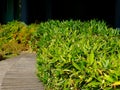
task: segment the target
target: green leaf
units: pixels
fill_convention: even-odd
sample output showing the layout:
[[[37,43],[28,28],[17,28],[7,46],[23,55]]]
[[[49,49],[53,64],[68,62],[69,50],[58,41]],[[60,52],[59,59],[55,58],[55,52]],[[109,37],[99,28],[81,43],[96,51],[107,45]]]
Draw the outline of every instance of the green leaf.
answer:
[[[108,75],[104,73],[104,76],[105,80],[110,81],[108,82],[113,82],[114,81],[113,78]]]
[[[89,55],[88,53],[87,59],[89,63],[87,64],[92,65],[94,62],[94,54],[93,49]]]
[[[113,83],[112,86],[116,87],[114,86],[120,86],[120,81],[117,81]]]
[[[94,78],[90,77],[85,81],[88,83],[91,81],[92,81],[92,79]]]
[[[76,69],[81,70],[81,69],[78,64],[76,64],[72,59],[72,64]]]
[[[93,81],[89,83],[88,82],[87,86],[92,87],[96,87],[101,84],[100,83],[100,82]]]

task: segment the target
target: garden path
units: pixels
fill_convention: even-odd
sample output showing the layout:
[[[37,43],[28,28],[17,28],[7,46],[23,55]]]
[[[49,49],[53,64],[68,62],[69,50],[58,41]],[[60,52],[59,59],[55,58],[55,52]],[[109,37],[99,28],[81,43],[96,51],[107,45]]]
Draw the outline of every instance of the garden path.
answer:
[[[11,58],[7,60],[0,61],[0,90],[44,90],[44,88],[42,84],[38,79],[36,75],[36,59],[35,61],[36,55],[32,53],[22,53],[22,54],[16,57],[12,58]]]

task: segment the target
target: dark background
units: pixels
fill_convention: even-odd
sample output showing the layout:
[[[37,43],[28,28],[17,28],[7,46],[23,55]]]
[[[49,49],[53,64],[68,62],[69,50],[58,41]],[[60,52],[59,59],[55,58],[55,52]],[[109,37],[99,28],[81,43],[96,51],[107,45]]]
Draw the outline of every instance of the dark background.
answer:
[[[27,21],[29,24],[32,23],[36,22],[47,21],[49,19],[70,20],[69,19],[77,20],[79,19],[83,21],[86,20],[95,19],[102,20],[106,21],[108,25],[113,26],[114,26],[115,20],[115,0],[27,0]],[[0,21],[2,22],[6,8],[6,3],[4,3],[8,0],[0,0]],[[17,0],[14,0],[14,4],[15,16],[14,18],[17,18],[16,13],[17,15],[18,13],[18,8],[16,4]]]
[[[49,9],[51,7],[51,13],[50,15],[52,16],[49,18],[53,19],[57,19],[61,20],[72,19],[89,20],[92,19],[105,20],[108,24],[113,26],[115,21],[114,22],[115,18],[115,0],[105,0],[107,1],[103,0],[51,0],[51,5],[50,7],[48,7],[47,0],[34,0],[34,3],[33,0],[29,0],[28,7],[28,8],[29,23],[36,21],[44,21],[48,19],[46,14],[50,13],[48,12],[46,12],[47,8]]]

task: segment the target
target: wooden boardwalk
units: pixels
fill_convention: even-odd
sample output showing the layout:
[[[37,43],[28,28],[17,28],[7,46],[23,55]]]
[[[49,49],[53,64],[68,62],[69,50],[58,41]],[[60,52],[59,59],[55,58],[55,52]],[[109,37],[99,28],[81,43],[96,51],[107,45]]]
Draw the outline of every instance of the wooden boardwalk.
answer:
[[[25,53],[21,54],[21,55],[14,58],[12,58],[8,60],[6,60],[0,61],[0,90],[44,90],[42,83],[39,81],[36,75],[36,63],[35,56],[36,58],[35,54]]]

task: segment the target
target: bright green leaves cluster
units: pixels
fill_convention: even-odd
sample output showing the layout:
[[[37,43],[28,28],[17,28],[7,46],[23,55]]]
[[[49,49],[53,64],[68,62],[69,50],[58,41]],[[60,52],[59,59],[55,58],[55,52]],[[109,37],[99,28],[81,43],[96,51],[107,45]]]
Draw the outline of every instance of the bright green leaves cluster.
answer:
[[[93,20],[85,22],[77,21],[53,21],[52,20],[47,22],[39,24],[39,28],[35,34],[36,44],[35,44],[38,50],[37,53],[37,62],[38,76],[43,83],[47,86],[47,90],[96,90],[100,89],[105,90],[110,90],[119,88],[120,83],[120,42],[119,31],[111,28],[108,28],[104,22],[97,21]]]

